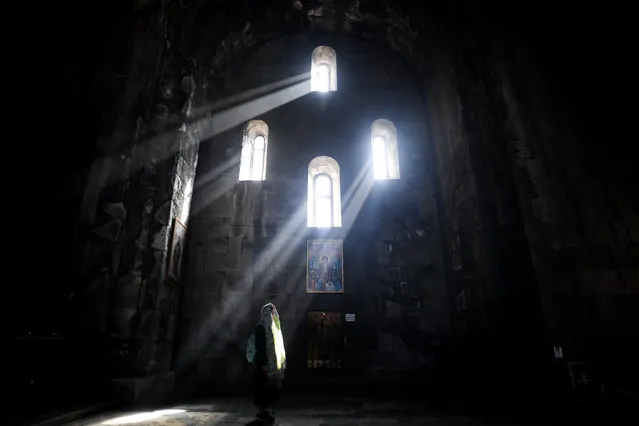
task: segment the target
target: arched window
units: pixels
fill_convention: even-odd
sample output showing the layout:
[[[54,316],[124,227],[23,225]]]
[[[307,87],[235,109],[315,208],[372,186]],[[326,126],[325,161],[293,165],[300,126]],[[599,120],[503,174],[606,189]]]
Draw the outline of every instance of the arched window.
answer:
[[[340,184],[340,172],[338,163],[332,158],[327,156],[315,157],[309,164],[308,173],[307,226],[320,228],[341,227],[341,207]]]
[[[312,54],[311,73],[311,91],[325,92],[337,90],[337,78],[336,55],[334,49],[326,46],[319,46],[313,50]]]
[[[399,171],[398,148],[396,128],[391,121],[384,119],[379,119],[374,121],[371,127],[371,140],[373,163],[374,179],[399,179],[400,175]]]
[[[240,164],[239,181],[261,181],[265,179],[268,139],[268,126],[264,121],[258,120],[252,120],[244,127]]]

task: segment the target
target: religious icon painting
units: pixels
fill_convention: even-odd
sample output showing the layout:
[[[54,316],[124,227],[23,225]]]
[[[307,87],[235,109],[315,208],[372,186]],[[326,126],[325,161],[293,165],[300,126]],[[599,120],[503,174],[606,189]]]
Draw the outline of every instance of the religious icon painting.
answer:
[[[343,240],[307,240],[306,293],[344,293],[343,260]]]
[[[173,230],[169,252],[168,263],[168,270],[167,274],[168,280],[168,284],[173,285],[179,284],[181,279],[181,272],[183,257],[185,246],[186,227],[176,218],[173,224]]]

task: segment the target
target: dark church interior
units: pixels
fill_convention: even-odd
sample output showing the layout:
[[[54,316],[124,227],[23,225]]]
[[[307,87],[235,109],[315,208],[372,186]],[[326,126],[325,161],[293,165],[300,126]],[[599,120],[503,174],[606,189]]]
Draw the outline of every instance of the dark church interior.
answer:
[[[278,317],[266,331],[277,357],[286,350],[284,376],[270,425],[478,424],[639,424],[639,150],[633,126],[630,10],[606,4],[484,0],[117,0],[96,3],[75,1],[42,5],[36,74],[20,90],[36,90],[22,130],[36,135],[18,148],[29,178],[16,185],[9,222],[11,254],[7,278],[2,336],[7,395],[2,425],[260,425],[253,402],[255,365],[249,358],[249,342],[267,302],[277,306]]]

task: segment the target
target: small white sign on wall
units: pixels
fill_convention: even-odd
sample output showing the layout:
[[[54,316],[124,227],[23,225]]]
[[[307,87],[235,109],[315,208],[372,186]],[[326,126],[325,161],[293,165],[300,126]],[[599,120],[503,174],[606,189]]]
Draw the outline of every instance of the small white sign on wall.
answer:
[[[563,351],[561,346],[555,346],[553,347],[554,353],[554,355],[556,359],[563,359]]]
[[[355,322],[356,320],[355,314],[353,313],[349,313],[345,314],[345,321],[348,322]]]

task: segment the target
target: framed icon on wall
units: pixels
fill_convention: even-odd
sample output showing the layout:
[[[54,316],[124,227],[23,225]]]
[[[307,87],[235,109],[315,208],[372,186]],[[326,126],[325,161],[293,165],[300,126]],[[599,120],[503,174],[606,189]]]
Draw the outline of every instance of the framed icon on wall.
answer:
[[[343,240],[307,240],[306,275],[306,293],[344,293],[343,254]]]

